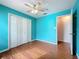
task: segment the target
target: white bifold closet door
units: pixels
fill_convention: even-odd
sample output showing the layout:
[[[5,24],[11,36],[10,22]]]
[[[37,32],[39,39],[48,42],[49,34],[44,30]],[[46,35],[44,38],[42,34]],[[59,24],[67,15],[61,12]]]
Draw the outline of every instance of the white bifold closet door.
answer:
[[[18,43],[17,42],[18,37],[16,36],[18,35],[17,30],[18,27],[17,26],[18,19],[16,17],[12,16],[10,16],[10,22],[9,20],[10,25],[9,29],[10,27],[10,33],[9,31],[10,35],[10,46],[11,48],[16,47]]]
[[[10,28],[11,28],[10,32],[11,30],[10,34],[11,32],[11,41],[10,39],[11,43],[11,48],[18,46],[31,41],[31,20],[21,17],[13,15],[11,17],[10,23],[11,21],[10,25],[11,24]]]
[[[27,38],[28,42],[31,42],[31,38],[32,40],[31,35],[31,20],[27,20],[27,35],[28,33]]]
[[[28,42],[27,35],[28,35],[27,30],[27,23],[28,23],[26,19],[22,19],[24,20],[21,20],[21,28],[20,26],[21,32],[21,41],[20,39],[21,43],[22,44],[27,43]]]

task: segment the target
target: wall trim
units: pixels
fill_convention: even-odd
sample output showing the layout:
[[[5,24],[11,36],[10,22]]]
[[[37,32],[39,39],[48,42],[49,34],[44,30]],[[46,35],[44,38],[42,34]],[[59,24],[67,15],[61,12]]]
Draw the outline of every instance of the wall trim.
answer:
[[[0,51],[0,53],[2,53],[9,50],[10,49],[7,49]]]
[[[9,49],[13,49],[11,48],[10,48],[0,51],[0,53],[2,53],[9,50]],[[31,40],[32,41],[25,43],[28,44],[26,43],[30,43],[36,40]],[[23,45],[23,44],[22,43],[22,45]]]
[[[73,19],[72,15],[73,13],[73,9],[71,9],[71,13],[69,14],[60,15],[56,17],[56,37],[58,37],[57,33],[58,35],[57,31],[57,28],[58,18],[62,16],[71,15],[71,19]],[[72,49],[73,47],[73,37],[72,39]],[[71,56],[73,54],[73,50],[71,50]],[[58,38],[56,39],[57,41],[58,42]],[[72,29],[72,31],[73,31],[73,30]],[[58,44],[59,43],[57,43],[57,44]]]
[[[45,41],[46,40],[35,39],[35,40],[47,43],[57,45],[57,43]]]
[[[62,16],[71,15],[72,18],[72,14],[66,14],[64,15],[60,15],[56,17],[56,41],[58,42],[58,35],[57,30],[58,18]],[[71,11],[72,13],[72,10]],[[58,44],[59,43],[57,43],[57,44]]]
[[[73,12],[71,8],[71,13],[70,14],[60,15],[56,17],[56,32],[57,34],[57,28],[58,18],[62,16],[71,15],[71,19],[72,17]],[[58,37],[58,36],[56,33],[56,38],[57,37]],[[57,38],[57,40],[58,42],[58,38]]]
[[[10,13],[8,13],[8,49],[7,50],[11,49],[10,48],[10,35],[9,37],[10,33],[9,34],[10,30]]]
[[[30,43],[34,41],[36,40],[31,39],[32,40],[28,43]]]

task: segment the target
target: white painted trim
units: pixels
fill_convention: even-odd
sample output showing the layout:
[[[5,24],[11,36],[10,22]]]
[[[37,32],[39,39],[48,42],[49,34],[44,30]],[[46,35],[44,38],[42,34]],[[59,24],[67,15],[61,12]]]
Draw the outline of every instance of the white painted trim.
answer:
[[[73,15],[73,9],[71,9],[71,13],[70,14],[61,15],[57,16],[57,18],[56,18],[56,33],[57,33],[57,23],[58,23],[58,18],[62,16],[71,15],[71,18],[74,18],[72,16]],[[73,50],[72,50],[71,55],[73,55]],[[58,38],[57,38],[57,42],[58,42]],[[57,34],[56,35],[58,37]],[[73,31],[73,29],[72,30]],[[74,39],[72,38],[72,39]],[[72,47],[73,48],[73,46]],[[73,27],[73,26],[72,26]],[[73,41],[73,40],[72,40]],[[72,43],[73,43],[73,42]],[[57,43],[58,44],[58,43]]]
[[[71,18],[73,24],[73,22],[73,9],[71,9]],[[71,55],[73,55],[73,35],[72,36],[72,46]],[[72,34],[73,33],[73,29],[72,30]],[[73,26],[72,24],[72,28],[74,27]]]
[[[63,16],[70,15],[72,16],[72,12],[73,13],[71,8],[71,14],[67,14],[58,16],[56,18],[56,30],[57,28],[58,18]]]
[[[45,41],[46,40],[35,39],[35,40],[47,43],[57,45],[57,43]]]
[[[10,33],[10,29],[9,31],[10,27],[10,13],[8,13],[8,51],[10,48],[10,35],[9,37]]]
[[[9,50],[11,48],[0,51],[0,53],[4,52]],[[30,43],[36,40],[32,40],[29,42],[26,43]]]
[[[58,44],[58,32],[57,34],[58,30],[57,32],[58,27],[57,29],[58,25],[57,26],[58,21],[58,18],[56,16],[56,42],[57,40],[56,44]]]
[[[57,28],[58,30],[57,26],[58,22],[58,18],[63,16],[70,15],[72,14],[67,14],[65,15],[61,15],[56,17],[56,30],[57,36],[56,34],[57,38],[57,45],[58,43],[58,37]]]
[[[32,40],[26,43],[30,43],[36,40]]]
[[[4,52],[9,50],[10,49],[7,49],[0,51],[0,53]]]

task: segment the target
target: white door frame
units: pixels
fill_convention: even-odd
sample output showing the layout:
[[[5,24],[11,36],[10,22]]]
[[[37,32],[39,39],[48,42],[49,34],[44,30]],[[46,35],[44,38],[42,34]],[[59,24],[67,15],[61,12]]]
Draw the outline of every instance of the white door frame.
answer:
[[[57,19],[60,17],[71,15],[72,14],[65,14],[67,15],[62,15],[57,17]],[[58,25],[58,20],[56,22]],[[57,42],[58,42],[58,38],[57,38]],[[57,29],[58,31],[58,26]],[[57,36],[58,37],[58,33]],[[58,44],[58,43],[57,43],[57,44]]]
[[[58,22],[58,18],[64,16],[71,15],[71,19],[73,19],[73,10],[71,8],[71,13],[70,14],[60,15],[56,17],[56,36],[57,46],[58,44],[58,32],[57,34],[58,27],[57,29],[58,25],[57,26]],[[73,43],[73,35],[72,37],[72,45]],[[73,54],[73,50],[72,49],[71,56]],[[73,49],[73,44],[72,47]],[[72,27],[73,28],[73,24]],[[73,29],[71,30],[73,31]],[[73,21],[72,20],[72,22],[73,22]],[[73,33],[74,32],[72,32],[72,33]]]

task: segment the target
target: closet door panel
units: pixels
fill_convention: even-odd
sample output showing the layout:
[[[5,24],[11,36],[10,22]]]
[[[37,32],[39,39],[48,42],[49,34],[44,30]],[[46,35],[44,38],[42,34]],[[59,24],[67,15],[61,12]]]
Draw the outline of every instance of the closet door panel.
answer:
[[[11,23],[11,28],[10,26],[11,30],[10,29],[11,33],[10,31],[11,35],[11,48],[18,46],[17,45],[17,21],[16,17],[12,16],[11,17],[10,23],[11,21],[10,25]]]
[[[27,19],[27,39],[29,43],[31,40],[31,20]]]
[[[22,24],[21,20],[23,20],[19,17],[17,17],[18,23],[17,32],[18,30],[17,34],[18,34],[17,38],[18,36],[17,41],[18,39],[18,46],[22,44],[22,40],[21,42],[22,38]]]
[[[27,20],[25,18],[19,17],[18,20],[18,45],[21,45],[28,42],[27,37]]]
[[[22,39],[23,44],[28,42],[27,37],[28,33],[27,35],[27,21],[28,20],[24,19],[22,21],[22,33],[23,41]]]

